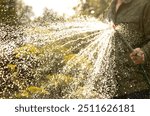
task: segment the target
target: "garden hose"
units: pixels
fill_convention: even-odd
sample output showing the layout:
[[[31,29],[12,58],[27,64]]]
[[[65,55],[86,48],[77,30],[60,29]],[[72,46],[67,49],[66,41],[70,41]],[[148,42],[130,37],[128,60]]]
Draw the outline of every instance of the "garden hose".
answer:
[[[143,65],[141,64],[140,63],[140,67],[143,73],[143,75],[146,81],[149,86],[150,89],[150,80],[148,75]],[[133,51],[133,49],[129,43],[122,37],[119,38],[123,41],[123,42],[128,48],[132,53]],[[119,32],[116,30],[115,30],[117,34],[118,32],[118,36],[120,36]]]

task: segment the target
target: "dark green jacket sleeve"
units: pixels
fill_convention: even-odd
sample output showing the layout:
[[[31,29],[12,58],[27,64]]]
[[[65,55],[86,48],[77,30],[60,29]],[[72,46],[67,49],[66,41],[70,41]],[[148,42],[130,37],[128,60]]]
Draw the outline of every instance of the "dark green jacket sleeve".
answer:
[[[142,46],[144,47],[142,48],[145,53],[146,60],[150,61],[150,1],[147,5],[146,3],[146,7],[144,8],[143,21],[143,25],[144,31],[143,29],[145,37],[144,40],[145,38],[147,42],[146,45]]]

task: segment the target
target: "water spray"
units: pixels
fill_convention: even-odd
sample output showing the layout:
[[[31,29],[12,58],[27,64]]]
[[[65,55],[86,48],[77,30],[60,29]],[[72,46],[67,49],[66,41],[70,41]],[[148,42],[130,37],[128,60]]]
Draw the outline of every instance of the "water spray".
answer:
[[[140,63],[140,67],[143,72],[143,75],[146,80],[146,81],[149,86],[150,89],[150,80],[146,71],[143,65],[141,64]],[[133,53],[133,49],[134,50],[128,42],[122,37],[120,37],[120,38],[125,45],[127,46],[131,53],[132,51]],[[115,30],[118,35],[119,36],[120,36],[119,32],[115,29]],[[137,55],[138,55],[138,54],[137,53]]]

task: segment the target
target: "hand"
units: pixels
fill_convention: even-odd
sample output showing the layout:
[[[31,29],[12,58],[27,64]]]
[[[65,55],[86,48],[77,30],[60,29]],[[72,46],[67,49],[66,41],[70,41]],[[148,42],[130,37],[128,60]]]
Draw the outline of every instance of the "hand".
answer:
[[[132,53],[131,52],[130,57],[135,64],[143,64],[145,59],[144,54],[144,52],[139,48],[135,48],[137,49],[134,49]]]
[[[116,29],[116,25],[112,22],[110,22],[111,27],[115,30]]]

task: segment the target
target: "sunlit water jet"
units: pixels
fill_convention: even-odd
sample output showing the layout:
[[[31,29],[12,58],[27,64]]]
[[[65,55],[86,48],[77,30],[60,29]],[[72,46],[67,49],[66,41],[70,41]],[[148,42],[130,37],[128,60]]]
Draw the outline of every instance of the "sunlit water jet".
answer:
[[[64,98],[74,98],[75,95],[73,95],[77,90],[79,85],[82,87],[81,96],[75,97],[76,98],[110,98],[114,95],[115,89],[115,83],[110,75],[110,74],[104,74],[107,69],[108,71],[109,64],[110,64],[109,60],[111,53],[112,44],[111,37],[114,31],[109,24],[102,23],[101,21],[90,19],[79,19],[71,22],[52,23],[45,26],[33,25],[30,27],[26,27],[25,32],[26,34],[20,38],[17,43],[21,42],[22,46],[30,44],[34,45],[40,48],[43,46],[49,45],[47,50],[44,51],[40,57],[40,59],[34,54],[30,56],[26,59],[21,59],[21,62],[26,70],[30,69],[28,73],[30,72],[35,73],[34,77],[38,76],[42,72],[52,72],[50,67],[53,65],[56,66],[54,63],[57,61],[58,66],[61,66],[55,72],[55,73],[67,75],[71,76],[71,77],[79,79],[81,82],[74,84],[70,85],[69,94],[64,96]],[[12,41],[1,43],[1,47],[2,54],[8,55],[8,50],[10,55],[11,55],[18,46],[16,44],[16,40]],[[71,54],[75,54],[71,58],[66,61],[63,59],[59,61],[56,59],[61,59],[62,56],[70,55]],[[63,52],[62,54],[56,54],[55,51],[57,50],[63,50]],[[32,66],[35,62],[35,65],[38,60],[38,68],[34,68],[37,66]],[[18,61],[14,62],[12,58],[12,62],[17,64]],[[36,51],[36,48],[31,48],[35,51]],[[65,46],[68,49],[64,50]],[[7,49],[6,52],[4,52],[4,49]],[[32,60],[29,63],[28,60]],[[20,60],[18,64],[20,66]],[[11,57],[9,55],[8,59]],[[79,84],[82,83],[82,86]],[[32,70],[33,67],[33,72]],[[21,73],[23,72],[18,72]]]
[[[46,29],[51,31],[52,32],[48,33],[45,34],[41,32],[43,34],[38,34],[38,32],[36,36],[36,34],[32,35],[33,37],[34,38],[30,38],[30,32],[26,34],[28,34],[26,39],[25,40],[28,44],[29,40],[30,42],[39,44],[53,42],[65,39],[68,37],[71,37],[76,35],[80,35],[85,33],[99,31],[103,31],[109,29],[110,26],[95,19],[89,19],[85,20],[85,19],[80,20],[82,19],[78,20],[80,19],[70,22],[56,23],[52,23],[48,25],[50,26],[38,26],[39,29],[41,30],[45,30],[46,27]],[[30,30],[28,31],[34,31],[35,26],[34,28],[33,26],[33,30],[28,29]],[[28,36],[29,34],[29,38]],[[36,38],[37,37],[39,38]]]
[[[110,28],[110,29],[94,37],[93,41],[85,48],[80,51],[77,55],[67,62],[66,66],[63,68],[63,72],[66,73],[73,75],[75,77],[79,77],[79,78],[83,77],[86,78],[85,84],[83,92],[85,98],[91,98],[93,93],[92,91],[94,90],[94,85],[98,78],[99,80],[100,78],[99,85],[99,94],[95,97],[104,98],[110,98],[114,95],[115,91],[115,82],[109,83],[108,84],[113,84],[111,87],[113,86],[113,88],[107,88],[111,85],[107,85],[102,84],[105,83],[111,78],[112,82],[113,81],[112,76],[107,76],[112,74],[102,75],[107,71],[110,64],[109,60],[111,53],[112,43],[111,38],[114,32],[114,30]],[[109,95],[108,93],[109,91]]]

